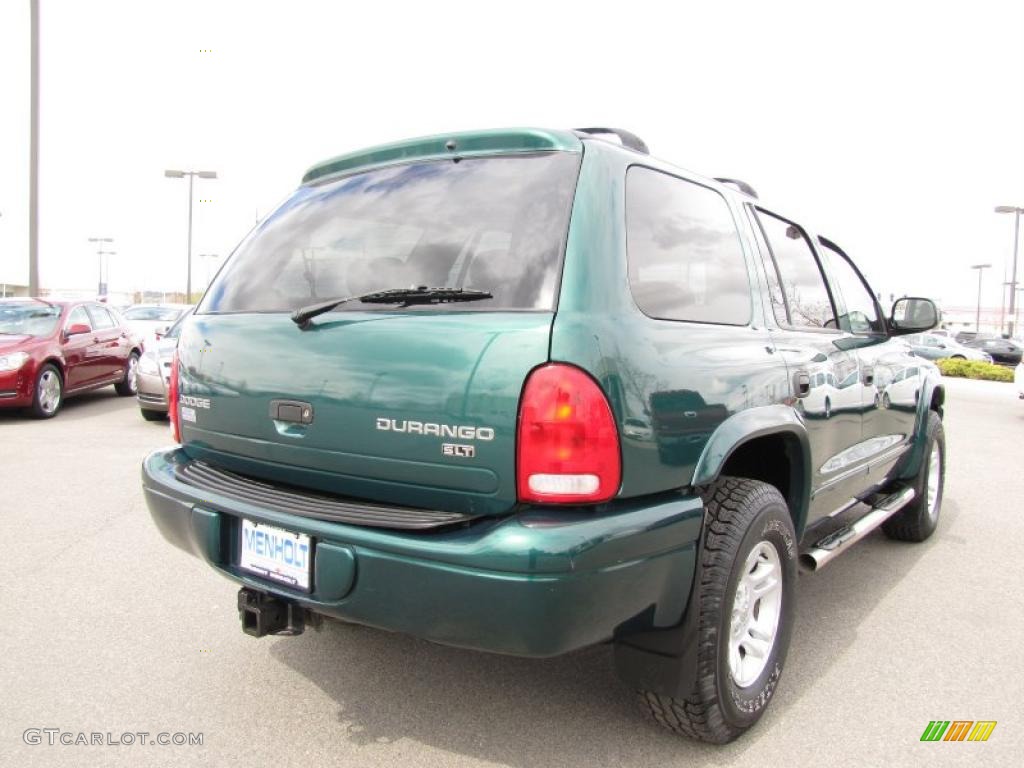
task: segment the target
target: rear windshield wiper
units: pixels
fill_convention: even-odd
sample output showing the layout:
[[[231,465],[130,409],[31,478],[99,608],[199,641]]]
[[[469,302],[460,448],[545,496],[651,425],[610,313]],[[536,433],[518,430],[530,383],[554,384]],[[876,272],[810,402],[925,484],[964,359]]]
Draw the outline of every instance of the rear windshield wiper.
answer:
[[[365,303],[398,304],[404,307],[416,304],[437,304],[480,300],[494,298],[490,292],[471,289],[445,288],[431,288],[424,285],[413,288],[392,289],[373,292],[356,296],[334,299],[300,308],[292,313],[291,318],[301,329],[308,328],[310,319],[329,311],[347,302],[358,301]]]

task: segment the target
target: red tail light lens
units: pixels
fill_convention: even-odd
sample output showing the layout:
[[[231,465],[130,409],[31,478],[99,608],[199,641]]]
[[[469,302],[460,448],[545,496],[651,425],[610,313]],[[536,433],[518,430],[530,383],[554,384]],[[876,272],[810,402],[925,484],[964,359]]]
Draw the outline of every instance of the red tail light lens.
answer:
[[[527,380],[520,404],[517,440],[517,488],[520,501],[547,503],[596,503],[613,499],[619,488],[621,477],[621,462],[617,429],[608,401],[598,384],[582,370],[565,364],[549,364],[534,370]]]
[[[172,435],[175,442],[181,443],[181,437],[179,403],[179,357],[176,350],[173,356],[168,387],[168,413]]]

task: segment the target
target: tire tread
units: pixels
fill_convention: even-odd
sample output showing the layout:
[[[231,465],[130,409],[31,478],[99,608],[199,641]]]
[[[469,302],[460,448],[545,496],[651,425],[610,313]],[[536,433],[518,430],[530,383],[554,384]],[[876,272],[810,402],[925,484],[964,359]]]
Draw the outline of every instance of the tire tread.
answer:
[[[715,682],[716,645],[719,639],[716,628],[721,600],[718,587],[728,581],[733,565],[733,553],[738,549],[751,521],[751,510],[759,509],[762,503],[770,501],[786,504],[777,489],[765,483],[744,478],[722,477],[703,494],[705,506],[705,539],[702,552],[699,649],[697,654],[699,667],[694,688],[687,697],[679,698],[644,690],[637,692],[641,707],[655,722],[676,733],[704,742],[723,744],[733,740],[747,729],[735,727],[726,722],[718,705]]]

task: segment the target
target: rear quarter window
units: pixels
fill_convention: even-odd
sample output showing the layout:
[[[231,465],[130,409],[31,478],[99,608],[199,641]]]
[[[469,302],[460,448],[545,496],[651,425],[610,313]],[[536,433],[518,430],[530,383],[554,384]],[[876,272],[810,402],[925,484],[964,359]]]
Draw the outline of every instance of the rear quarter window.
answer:
[[[750,285],[739,233],[727,203],[721,195],[708,187],[641,166],[632,166],[627,173],[626,194],[626,221],[629,283],[634,300],[643,313],[657,319],[736,325],[746,325],[751,319]]]

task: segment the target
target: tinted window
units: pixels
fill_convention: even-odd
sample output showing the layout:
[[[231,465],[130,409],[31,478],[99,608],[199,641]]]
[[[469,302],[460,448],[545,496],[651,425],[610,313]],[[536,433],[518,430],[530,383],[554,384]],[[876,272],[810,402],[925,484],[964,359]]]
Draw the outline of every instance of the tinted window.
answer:
[[[554,152],[544,154],[424,162],[369,171],[322,184],[300,188],[239,246],[207,293],[199,312],[288,311],[322,300],[414,286],[474,288],[492,292],[492,300],[431,306],[430,310],[552,309],[580,158],[579,154]],[[339,307],[339,311],[377,309],[393,312],[394,306],[352,302]]]
[[[749,322],[751,309],[749,282],[739,235],[727,204],[718,193],[706,187],[642,167],[632,167],[627,174],[626,205],[628,260],[631,291],[638,306],[647,315],[655,318],[741,325]]]
[[[88,311],[93,321],[93,327],[96,329],[105,329],[113,327],[117,324],[105,308],[93,305],[88,307]]]
[[[792,327],[837,328],[829,294],[819,265],[807,236],[800,227],[788,221],[758,209],[757,216],[774,262],[765,266],[770,271],[774,265],[776,272],[776,279],[781,286],[783,306],[773,301],[777,322]]]
[[[879,316],[875,300],[848,260],[838,251],[819,239],[820,251],[827,265],[833,290],[838,292],[845,310],[839,317],[839,325],[842,330],[858,334],[871,333],[884,333],[884,327]]]

